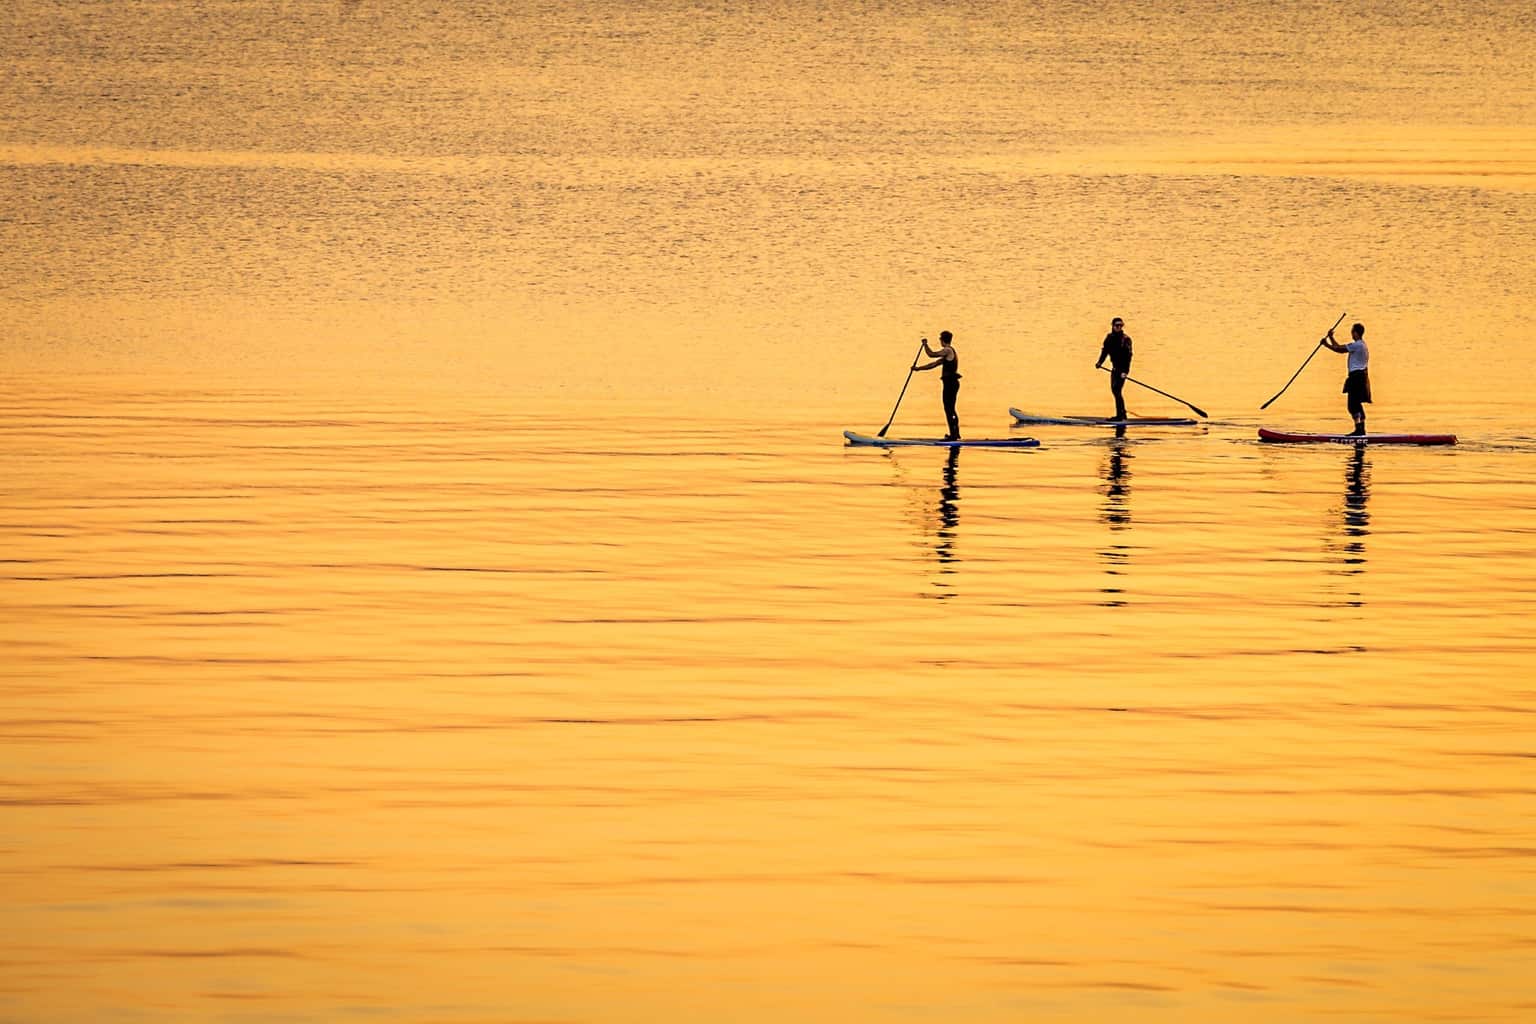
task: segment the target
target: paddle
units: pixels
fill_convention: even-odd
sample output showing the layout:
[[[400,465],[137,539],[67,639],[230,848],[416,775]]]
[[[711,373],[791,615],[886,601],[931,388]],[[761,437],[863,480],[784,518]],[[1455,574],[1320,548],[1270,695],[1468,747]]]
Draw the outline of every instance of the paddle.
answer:
[[[1299,375],[1323,344],[1323,339],[1320,339],[1301,366],[1280,391],[1259,407],[1261,411],[1265,409],[1280,397],[1289,387]],[[1338,327],[1347,313],[1341,313],[1340,317],[1329,330],[1329,334]]]
[[[895,416],[915,369],[917,360],[923,355],[926,348],[927,341],[925,337],[921,342],[918,350],[913,360],[907,376],[890,417],[885,425],[880,430],[877,436],[883,438],[892,424]]]
[[[1209,418],[1207,412],[1191,403],[1138,380],[1126,376],[1126,380],[1185,405],[1202,418]],[[1106,372],[1113,372],[1109,367],[1098,367]]]

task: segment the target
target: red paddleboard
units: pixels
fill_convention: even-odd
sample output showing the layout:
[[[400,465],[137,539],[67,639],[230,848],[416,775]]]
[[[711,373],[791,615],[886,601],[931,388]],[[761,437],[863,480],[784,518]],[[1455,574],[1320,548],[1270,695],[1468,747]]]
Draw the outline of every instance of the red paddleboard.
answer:
[[[1453,445],[1458,442],[1454,434],[1369,433],[1364,435],[1284,432],[1259,427],[1258,434],[1260,441],[1289,443],[1384,444],[1436,445]]]

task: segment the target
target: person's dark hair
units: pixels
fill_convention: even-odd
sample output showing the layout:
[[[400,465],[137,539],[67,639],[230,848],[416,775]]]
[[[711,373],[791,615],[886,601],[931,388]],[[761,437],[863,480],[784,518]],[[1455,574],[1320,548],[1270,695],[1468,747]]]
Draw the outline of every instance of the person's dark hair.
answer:
[[[946,330],[940,332],[939,337],[941,343],[947,344],[951,341],[953,336],[951,332]]]
[[[1363,337],[1365,330],[1363,323],[1356,322],[1352,325],[1351,332],[1356,337]]]

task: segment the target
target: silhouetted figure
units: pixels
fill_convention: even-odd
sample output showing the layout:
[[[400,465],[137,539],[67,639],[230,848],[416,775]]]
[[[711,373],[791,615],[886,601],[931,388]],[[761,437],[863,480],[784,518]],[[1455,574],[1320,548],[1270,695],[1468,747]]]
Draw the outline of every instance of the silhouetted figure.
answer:
[[[1111,362],[1110,389],[1115,401],[1115,419],[1126,419],[1127,415],[1123,397],[1123,387],[1130,371],[1132,360],[1132,339],[1124,331],[1124,321],[1116,316],[1112,321],[1111,330],[1105,337],[1095,366],[1100,369],[1107,357]]]
[[[1364,339],[1365,329],[1364,324],[1356,322],[1351,329],[1352,341],[1346,345],[1337,342],[1331,329],[1323,341],[1324,345],[1334,351],[1348,355],[1347,376],[1342,391],[1347,397],[1347,406],[1354,423],[1352,436],[1364,436],[1366,432],[1366,420],[1364,404],[1372,401],[1370,382],[1368,373],[1369,353]]]
[[[934,361],[921,365],[913,364],[913,371],[923,371],[941,368],[942,398],[948,429],[946,440],[960,440],[960,428],[956,405],[961,376],[958,370],[958,358],[952,344],[953,333],[945,329],[939,336],[941,346],[937,351],[931,348],[926,338],[922,339],[923,351]]]

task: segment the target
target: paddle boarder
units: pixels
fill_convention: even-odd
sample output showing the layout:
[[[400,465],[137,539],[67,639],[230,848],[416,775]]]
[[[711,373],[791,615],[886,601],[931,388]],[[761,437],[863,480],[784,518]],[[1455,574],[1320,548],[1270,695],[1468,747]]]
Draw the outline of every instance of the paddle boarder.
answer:
[[[923,351],[934,361],[921,365],[913,364],[912,371],[923,371],[941,368],[942,399],[948,430],[945,440],[960,440],[960,427],[956,407],[956,402],[961,376],[958,370],[958,358],[952,344],[953,334],[946,329],[939,334],[940,347],[937,351],[933,349],[926,338],[921,339]]]
[[[1347,354],[1347,376],[1341,392],[1347,396],[1347,408],[1354,422],[1351,436],[1364,436],[1366,432],[1366,419],[1364,405],[1372,401],[1368,369],[1369,355],[1367,346],[1364,340],[1365,326],[1357,321],[1351,327],[1352,341],[1347,344],[1340,344],[1335,339],[1333,329],[1330,329],[1322,344],[1333,351]]]
[[[1127,416],[1123,395],[1123,388],[1130,371],[1132,360],[1132,338],[1124,332],[1124,320],[1118,316],[1112,319],[1110,332],[1105,336],[1095,368],[1101,368],[1107,357],[1111,362],[1110,387],[1115,403],[1115,419],[1124,420]]]

